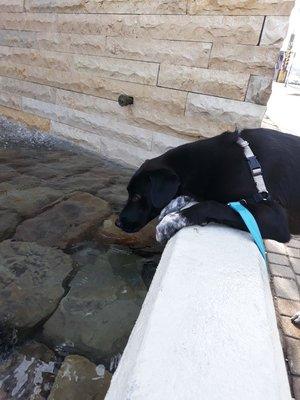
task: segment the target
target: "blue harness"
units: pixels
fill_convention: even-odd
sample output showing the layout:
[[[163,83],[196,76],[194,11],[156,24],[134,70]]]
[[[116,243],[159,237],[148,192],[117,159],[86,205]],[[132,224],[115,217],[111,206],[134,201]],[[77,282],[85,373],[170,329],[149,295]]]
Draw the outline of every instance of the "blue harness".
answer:
[[[251,173],[254,180],[257,188],[257,192],[254,196],[252,200],[256,202],[265,201],[270,200],[270,196],[266,188],[262,173],[262,169],[260,164],[250,148],[249,143],[239,136],[237,140],[238,145],[243,148],[244,154],[248,162]],[[242,204],[243,200],[238,202],[231,202],[227,204],[239,214],[251,234],[254,241],[266,262],[266,251],[259,227],[254,217],[250,211]]]

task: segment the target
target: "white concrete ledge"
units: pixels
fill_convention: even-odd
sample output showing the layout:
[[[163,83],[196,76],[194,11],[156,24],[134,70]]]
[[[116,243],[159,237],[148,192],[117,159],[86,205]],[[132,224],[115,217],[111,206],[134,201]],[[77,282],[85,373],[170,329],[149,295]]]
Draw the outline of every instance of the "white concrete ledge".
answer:
[[[168,243],[151,287],[118,368],[113,378],[106,400],[288,400],[291,396],[276,321],[266,266],[259,252],[247,233],[220,226],[208,226],[204,228],[198,227],[186,228],[181,231]]]

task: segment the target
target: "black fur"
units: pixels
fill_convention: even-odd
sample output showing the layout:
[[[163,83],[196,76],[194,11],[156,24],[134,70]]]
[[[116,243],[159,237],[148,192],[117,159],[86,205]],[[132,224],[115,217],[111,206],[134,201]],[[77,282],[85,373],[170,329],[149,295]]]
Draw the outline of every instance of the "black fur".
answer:
[[[133,176],[128,186],[129,198],[127,203],[120,215],[117,225],[127,232],[134,232],[139,230],[151,220],[156,217],[165,206],[174,198],[181,195],[189,196],[201,202],[179,213],[187,219],[189,225],[201,225],[211,222],[221,223],[242,230],[246,230],[245,225],[237,213],[227,206],[228,202],[252,197],[257,191],[242,149],[235,143],[237,132],[227,132],[214,138],[191,143],[175,148],[156,158],[146,161]],[[254,215],[261,230],[263,237],[283,242],[289,241],[291,233],[300,234],[300,186],[298,180],[300,176],[300,138],[272,130],[259,128],[261,129],[246,129],[241,132],[241,136],[248,141],[254,153],[261,164],[266,184],[273,201],[247,204],[248,208]]]

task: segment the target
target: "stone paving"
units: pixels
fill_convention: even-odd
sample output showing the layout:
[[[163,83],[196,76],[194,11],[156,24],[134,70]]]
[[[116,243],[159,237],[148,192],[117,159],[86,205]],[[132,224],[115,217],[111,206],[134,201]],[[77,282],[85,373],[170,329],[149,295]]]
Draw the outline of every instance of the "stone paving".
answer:
[[[278,326],[280,331],[282,344],[286,360],[293,395],[296,400],[300,400],[300,329],[291,322],[291,317],[296,313],[300,311],[300,237],[293,237],[291,241],[286,245],[271,241],[266,241],[268,253],[269,269],[271,278],[271,282],[274,298],[274,302],[277,314]]]

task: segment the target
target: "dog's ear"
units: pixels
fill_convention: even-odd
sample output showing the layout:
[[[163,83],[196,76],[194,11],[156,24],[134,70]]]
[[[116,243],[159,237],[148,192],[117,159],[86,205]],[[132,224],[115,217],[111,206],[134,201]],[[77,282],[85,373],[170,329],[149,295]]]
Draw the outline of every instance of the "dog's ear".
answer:
[[[152,203],[155,208],[161,209],[167,205],[175,196],[178,190],[180,183],[179,177],[172,171],[168,169],[158,169],[160,170],[151,171],[150,175],[151,187],[151,197]]]

